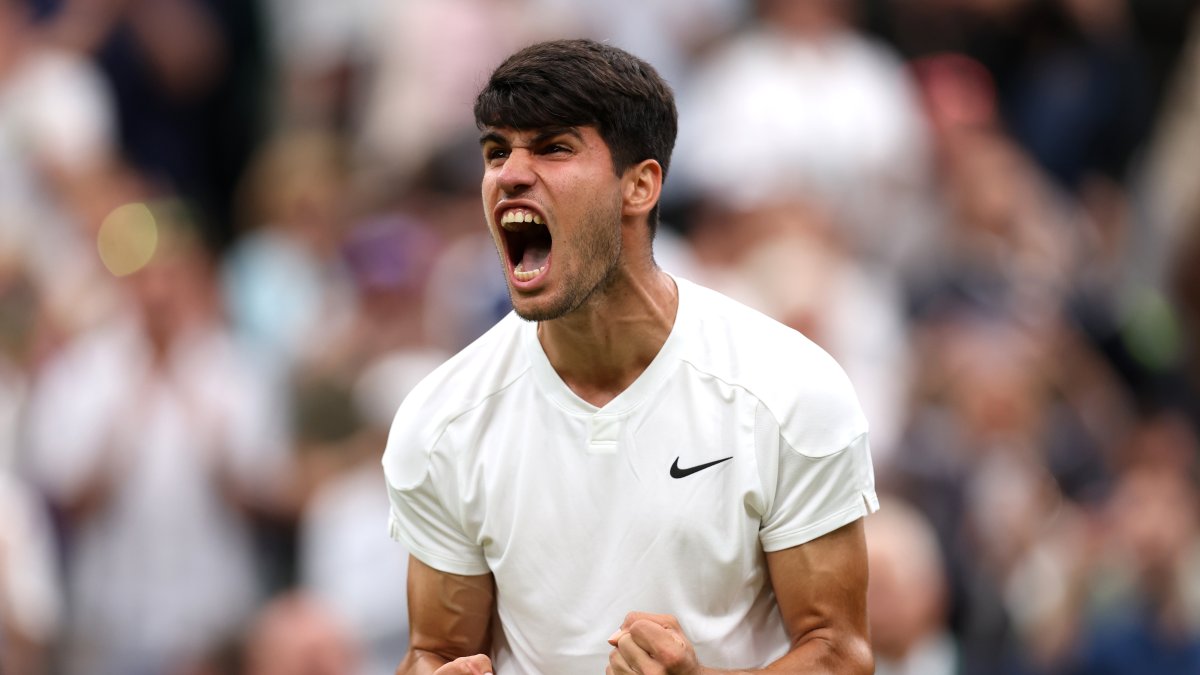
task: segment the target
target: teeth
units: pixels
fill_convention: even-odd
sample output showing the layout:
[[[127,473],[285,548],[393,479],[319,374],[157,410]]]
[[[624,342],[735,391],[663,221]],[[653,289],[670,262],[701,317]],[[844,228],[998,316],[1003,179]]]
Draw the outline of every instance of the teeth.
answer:
[[[535,270],[529,271],[525,271],[523,268],[523,262],[516,264],[513,273],[515,278],[521,281],[528,281],[534,279],[546,269],[545,265]]]
[[[523,223],[532,223],[544,226],[544,222],[540,215],[525,209],[517,208],[505,211],[502,215],[500,221],[500,225],[505,229],[515,232],[518,228],[512,227],[512,225]]]

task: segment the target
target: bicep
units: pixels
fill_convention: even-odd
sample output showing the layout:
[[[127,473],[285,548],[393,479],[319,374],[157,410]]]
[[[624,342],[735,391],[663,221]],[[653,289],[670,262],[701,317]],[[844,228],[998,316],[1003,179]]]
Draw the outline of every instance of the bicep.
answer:
[[[496,598],[492,574],[464,576],[439,571],[410,556],[408,571],[408,600],[410,631],[410,648],[415,652],[427,652],[449,660],[459,657],[487,653],[490,647],[492,610]]]
[[[866,600],[868,573],[864,527],[862,518],[807,543],[765,554],[772,584],[783,620],[794,648],[812,641],[822,641],[836,654],[853,661],[869,655]]]

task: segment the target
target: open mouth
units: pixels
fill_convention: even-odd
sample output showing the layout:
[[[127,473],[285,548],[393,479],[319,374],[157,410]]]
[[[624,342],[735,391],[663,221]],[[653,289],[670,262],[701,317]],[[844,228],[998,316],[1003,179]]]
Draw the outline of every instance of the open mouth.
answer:
[[[531,281],[545,272],[548,267],[552,244],[552,237],[542,217],[533,211],[522,208],[505,210],[500,219],[500,226],[505,242],[505,248],[516,280],[524,282]]]

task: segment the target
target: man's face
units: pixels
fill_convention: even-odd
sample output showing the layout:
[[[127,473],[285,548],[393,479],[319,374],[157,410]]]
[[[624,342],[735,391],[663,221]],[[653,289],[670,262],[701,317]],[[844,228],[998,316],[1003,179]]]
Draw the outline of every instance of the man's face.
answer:
[[[483,208],[501,260],[515,311],[525,320],[544,321],[558,318],[580,307],[596,291],[605,287],[615,276],[621,252],[622,179],[615,174],[610,151],[593,126],[527,130],[486,127],[481,142],[485,168],[482,183]]]

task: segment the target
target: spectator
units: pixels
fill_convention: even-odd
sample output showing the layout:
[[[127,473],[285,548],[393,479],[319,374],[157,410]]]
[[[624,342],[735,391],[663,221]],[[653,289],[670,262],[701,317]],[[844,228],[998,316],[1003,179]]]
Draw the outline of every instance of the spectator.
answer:
[[[232,238],[231,197],[235,184],[261,135],[265,102],[263,38],[255,2],[227,2],[220,0],[42,0],[44,33],[55,43],[91,57],[105,75],[114,95],[122,156],[141,173],[170,193],[182,195],[202,216],[198,224],[207,243],[222,249]]]
[[[0,259],[0,264],[20,263],[43,295],[50,311],[71,328],[87,324],[111,307],[108,286],[99,273],[80,208],[92,185],[105,182],[116,160],[116,118],[111,89],[96,66],[76,53],[47,45],[36,30],[23,0],[0,0]]]
[[[1200,626],[1196,619],[1200,607],[1196,590],[1200,585],[1197,563],[1200,559],[1200,529],[1196,514],[1200,502],[1195,473],[1198,447],[1194,431],[1177,416],[1166,414],[1147,420],[1125,449],[1129,465],[1124,469],[1100,523],[1109,534],[1088,578],[1089,602],[1082,624],[1079,663],[1074,675],[1119,675],[1148,672],[1165,673],[1188,673],[1200,670]]]
[[[357,652],[353,642],[335,617],[315,599],[298,592],[283,595],[272,600],[263,607],[251,625],[246,641],[244,665],[240,675],[352,675],[356,672]]]
[[[269,142],[252,164],[240,188],[243,234],[223,259],[221,272],[222,290],[235,332],[269,366],[273,377],[284,387],[297,363],[312,358],[328,347],[328,342],[351,322],[357,311],[357,293],[342,254],[348,207],[346,162],[336,136],[316,132],[291,132]]]
[[[887,47],[855,29],[845,3],[834,0],[758,0],[756,20],[709,55],[681,90],[681,110],[694,111],[680,118],[680,151],[674,163],[676,186],[667,188],[686,199],[717,201],[717,206],[749,207],[772,195],[792,195],[828,206],[845,235],[853,256],[885,271],[890,277],[903,279],[919,264],[929,236],[930,160],[928,133],[916,90],[898,57]]]
[[[67,518],[68,616],[65,645],[65,672],[110,675],[162,674],[227,637],[252,610],[260,593],[248,513],[270,507],[286,468],[279,423],[259,373],[233,343],[216,310],[209,258],[181,213],[157,204],[131,206],[130,217],[150,218],[124,223],[125,234],[144,241],[123,241],[120,250],[139,250],[138,243],[158,241],[147,264],[125,277],[130,311],[80,336],[50,362],[35,384],[29,414],[30,462],[37,481]]]
[[[890,499],[884,494],[879,517],[868,519],[866,527],[871,578],[868,590],[869,614],[878,675],[953,675],[959,672],[959,659],[956,644],[948,629],[948,582],[943,569],[942,554],[932,527],[920,513],[900,499]]]
[[[1076,342],[1058,342],[1056,324],[1040,325],[962,308],[923,325],[914,361],[929,365],[920,370],[909,429],[885,480],[933,521],[943,550],[947,552],[952,604],[951,625],[958,639],[966,673],[1031,673],[1042,667],[1058,667],[1072,637],[1069,613],[1073,599],[1069,586],[1083,545],[1081,518],[1072,502],[1064,499],[1061,486],[1070,487],[1072,499],[1098,499],[1109,482],[1108,448],[1099,434],[1123,432],[1119,419],[1097,419],[1096,399],[1104,400],[1112,380],[1092,379],[1082,394],[1063,384],[1071,378],[1059,369],[1078,366],[1086,361],[1059,357],[1070,346],[1085,350]]]

